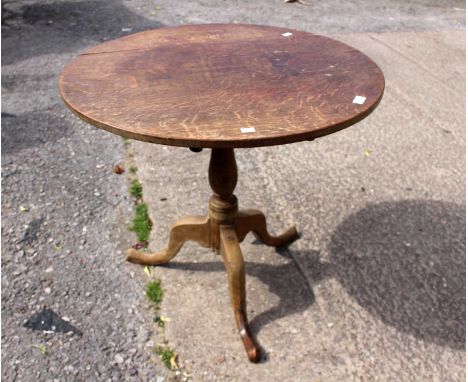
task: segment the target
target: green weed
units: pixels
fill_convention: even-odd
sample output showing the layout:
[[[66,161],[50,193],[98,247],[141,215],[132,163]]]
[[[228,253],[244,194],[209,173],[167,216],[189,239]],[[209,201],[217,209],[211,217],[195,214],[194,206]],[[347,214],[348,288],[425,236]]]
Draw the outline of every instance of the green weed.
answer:
[[[177,354],[171,348],[162,346],[159,346],[155,348],[155,353],[159,356],[166,367],[171,370],[174,369],[178,369],[177,360]]]
[[[135,215],[131,227],[130,225],[130,230],[136,233],[139,242],[142,243],[148,240],[150,233],[151,229],[151,225],[148,212],[148,207],[146,203],[139,203],[136,207],[135,211]]]
[[[48,351],[46,346],[42,344],[38,345],[32,345],[33,348],[37,348],[41,353],[41,354],[45,356],[48,355]]]
[[[137,180],[136,179],[132,181],[130,188],[130,193],[134,198],[139,199],[142,197],[142,192],[143,192],[142,188],[142,184]]]
[[[154,304],[155,309],[158,309],[161,302],[162,302],[163,296],[163,289],[162,289],[160,280],[156,280],[148,282],[146,291],[146,295],[150,301]]]

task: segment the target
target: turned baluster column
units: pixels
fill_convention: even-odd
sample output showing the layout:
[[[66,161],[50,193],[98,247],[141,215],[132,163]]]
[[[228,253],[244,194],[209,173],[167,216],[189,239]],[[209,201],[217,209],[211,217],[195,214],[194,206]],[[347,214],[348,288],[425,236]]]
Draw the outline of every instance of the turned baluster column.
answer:
[[[237,198],[233,193],[237,183],[237,168],[234,151],[233,149],[212,149],[209,167],[209,182],[214,194],[210,197],[209,204],[209,213],[211,228],[211,246],[214,251],[219,251],[220,246],[219,237],[219,225],[233,224],[238,210]]]

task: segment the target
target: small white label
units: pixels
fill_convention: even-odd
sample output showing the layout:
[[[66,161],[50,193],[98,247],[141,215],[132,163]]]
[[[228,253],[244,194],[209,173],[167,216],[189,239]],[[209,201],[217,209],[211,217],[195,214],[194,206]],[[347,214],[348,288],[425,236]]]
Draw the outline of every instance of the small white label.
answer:
[[[243,128],[240,128],[241,132],[244,133],[254,133],[256,131],[255,128],[256,127],[247,127]]]
[[[290,32],[286,32],[282,34],[282,36],[287,37],[294,35]]]
[[[353,103],[356,104],[360,104],[360,105],[364,104],[364,103],[366,99],[366,97],[362,96],[355,96],[353,100]]]

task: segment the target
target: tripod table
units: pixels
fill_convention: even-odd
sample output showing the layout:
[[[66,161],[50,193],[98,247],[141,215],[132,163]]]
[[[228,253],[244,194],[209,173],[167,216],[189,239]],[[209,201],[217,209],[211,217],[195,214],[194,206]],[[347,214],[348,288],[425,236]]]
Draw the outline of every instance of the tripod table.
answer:
[[[265,245],[280,246],[299,237],[294,226],[278,237],[272,236],[267,232],[265,215],[257,210],[239,210],[237,199],[233,193],[238,178],[234,149],[284,144],[313,139],[335,132],[354,124],[369,115],[379,103],[384,91],[384,77],[377,65],[363,53],[333,39],[287,28],[234,24],[205,24],[162,28],[138,33],[100,44],[75,57],[63,70],[59,83],[60,93],[67,106],[82,119],[98,127],[128,138],[159,144],[188,147],[195,151],[210,148],[209,182],[213,191],[206,216],[191,216],[180,219],[171,228],[167,247],[159,252],[152,253],[129,249],[128,260],[137,263],[155,265],[166,263],[175,256],[186,240],[193,240],[221,255],[227,272],[232,304],[238,329],[250,361],[257,362],[260,358],[260,350],[250,333],[247,319],[244,263],[240,244],[248,232],[253,232]]]

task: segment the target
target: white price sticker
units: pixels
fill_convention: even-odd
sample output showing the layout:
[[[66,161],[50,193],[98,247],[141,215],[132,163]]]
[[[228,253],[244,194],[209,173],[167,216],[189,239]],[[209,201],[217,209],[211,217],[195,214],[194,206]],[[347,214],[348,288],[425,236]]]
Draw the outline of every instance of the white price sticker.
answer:
[[[245,128],[240,128],[240,131],[243,133],[252,133],[256,132],[255,127],[243,127]]]
[[[364,103],[366,99],[366,97],[362,96],[355,96],[353,100],[353,103],[356,104],[360,104],[360,105],[364,104]]]

